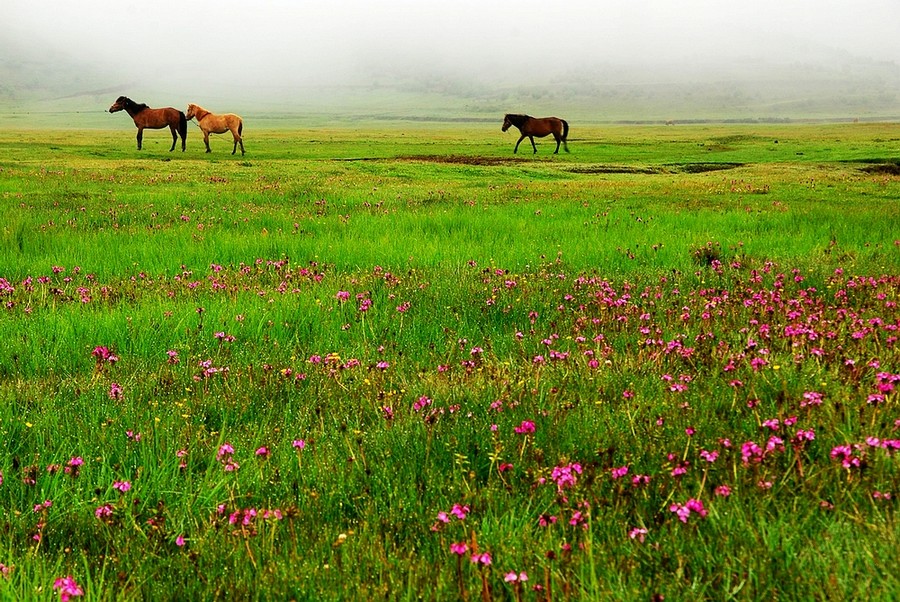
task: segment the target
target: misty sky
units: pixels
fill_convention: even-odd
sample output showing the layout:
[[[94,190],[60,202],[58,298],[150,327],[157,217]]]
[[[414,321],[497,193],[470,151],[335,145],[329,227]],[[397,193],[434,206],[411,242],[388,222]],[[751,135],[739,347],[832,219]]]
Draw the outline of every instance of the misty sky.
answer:
[[[111,1],[3,0],[0,10],[0,36],[12,42],[26,57],[66,56],[117,73],[164,77],[174,66],[197,82],[233,80],[241,85],[311,84],[353,81],[385,67],[503,76],[508,80],[528,72],[529,64],[561,71],[584,65],[621,64],[662,65],[715,62],[749,57],[791,63],[824,60],[839,55],[900,63],[900,0],[579,0],[554,2],[526,0],[381,1],[341,0],[302,1],[298,0],[123,0]]]

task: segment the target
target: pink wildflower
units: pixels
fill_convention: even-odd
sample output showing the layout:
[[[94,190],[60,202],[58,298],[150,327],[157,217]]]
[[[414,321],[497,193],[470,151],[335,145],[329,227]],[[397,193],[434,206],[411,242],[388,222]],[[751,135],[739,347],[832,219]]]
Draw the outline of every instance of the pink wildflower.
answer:
[[[582,466],[576,462],[568,465],[554,467],[551,473],[551,479],[556,483],[557,487],[560,492],[564,489],[574,487],[577,481],[577,475],[582,473]]]
[[[823,400],[823,394],[818,392],[808,391],[803,394],[803,399],[800,403],[800,407],[815,406],[820,406]]]
[[[691,498],[683,505],[677,503],[670,506],[670,511],[676,514],[681,522],[687,523],[688,519],[692,513],[697,514],[701,517],[706,517],[708,513],[703,504],[699,499]]]
[[[84,591],[77,583],[71,575],[59,578],[54,581],[53,588],[54,591],[58,591],[60,596],[60,602],[67,602],[74,597],[80,597],[84,595]]]
[[[520,434],[527,434],[534,433],[536,429],[534,422],[527,420],[523,420],[520,425],[514,428],[515,433]]]
[[[858,467],[861,465],[861,461],[859,457],[853,455],[853,451],[850,445],[841,445],[833,448],[830,453],[830,456],[833,460],[840,461],[844,468]]]
[[[633,540],[636,539],[641,543],[643,543],[648,532],[646,528],[635,527],[629,531],[629,538]]]

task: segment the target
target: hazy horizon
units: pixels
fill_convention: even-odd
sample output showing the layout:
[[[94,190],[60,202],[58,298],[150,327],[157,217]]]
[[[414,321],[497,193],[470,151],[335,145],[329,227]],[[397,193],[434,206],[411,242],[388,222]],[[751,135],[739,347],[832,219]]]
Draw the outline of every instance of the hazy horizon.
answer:
[[[854,65],[883,66],[887,71],[887,95],[897,96],[900,69],[900,36],[896,35],[900,4],[895,0],[862,0],[854,3],[823,0],[759,0],[749,3],[702,0],[637,0],[630,2],[570,1],[550,6],[533,0],[482,2],[464,0],[444,6],[401,0],[379,7],[357,0],[335,0],[320,4],[272,0],[250,4],[233,0],[188,2],[168,0],[108,3],[32,2],[9,0],[0,9],[0,29],[8,65],[63,62],[91,66],[84,89],[104,91],[131,85],[141,90],[236,101],[325,86],[371,86],[409,78],[433,83],[433,89],[465,93],[468,85],[483,95],[494,95],[509,86],[541,88],[556,82],[608,85],[687,84],[693,81],[745,82],[781,76],[789,84],[799,71],[815,78],[817,69],[829,70],[828,79],[845,72],[849,83],[855,78]],[[73,75],[72,93],[83,92]]]

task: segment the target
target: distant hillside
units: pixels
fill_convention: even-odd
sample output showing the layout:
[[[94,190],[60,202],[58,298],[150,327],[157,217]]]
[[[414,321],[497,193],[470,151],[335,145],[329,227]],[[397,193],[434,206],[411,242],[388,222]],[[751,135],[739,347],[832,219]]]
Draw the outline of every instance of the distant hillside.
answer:
[[[860,60],[849,57],[829,57],[829,62],[778,64],[754,58],[725,65],[682,64],[665,66],[599,65],[560,70],[541,77],[522,78],[515,74],[493,78],[486,75],[456,74],[443,70],[421,73],[401,64],[369,66],[361,76],[343,85],[309,86],[278,84],[267,86],[220,83],[204,86],[187,73],[154,78],[116,74],[88,65],[76,64],[63,57],[37,60],[18,49],[5,48],[0,40],[0,115],[28,115],[44,126],[72,122],[71,115],[79,115],[84,127],[111,127],[111,120],[101,112],[121,93],[143,102],[178,105],[193,101],[234,110],[271,115],[307,115],[388,119],[494,119],[504,112],[555,113],[592,122],[644,122],[708,120],[766,120],[823,119],[900,120],[900,66],[894,63]]]

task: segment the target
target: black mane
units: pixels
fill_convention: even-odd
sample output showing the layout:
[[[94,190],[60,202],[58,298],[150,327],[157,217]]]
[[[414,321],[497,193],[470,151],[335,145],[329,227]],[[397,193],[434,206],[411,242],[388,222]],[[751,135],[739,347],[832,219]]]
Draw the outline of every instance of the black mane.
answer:
[[[531,116],[524,114],[508,114],[505,116],[514,126],[519,126],[528,120],[533,118]]]
[[[125,107],[127,112],[131,113],[132,112],[137,113],[149,108],[150,108],[147,104],[143,103],[137,103],[129,98],[124,96],[120,96],[116,103],[122,103]]]

